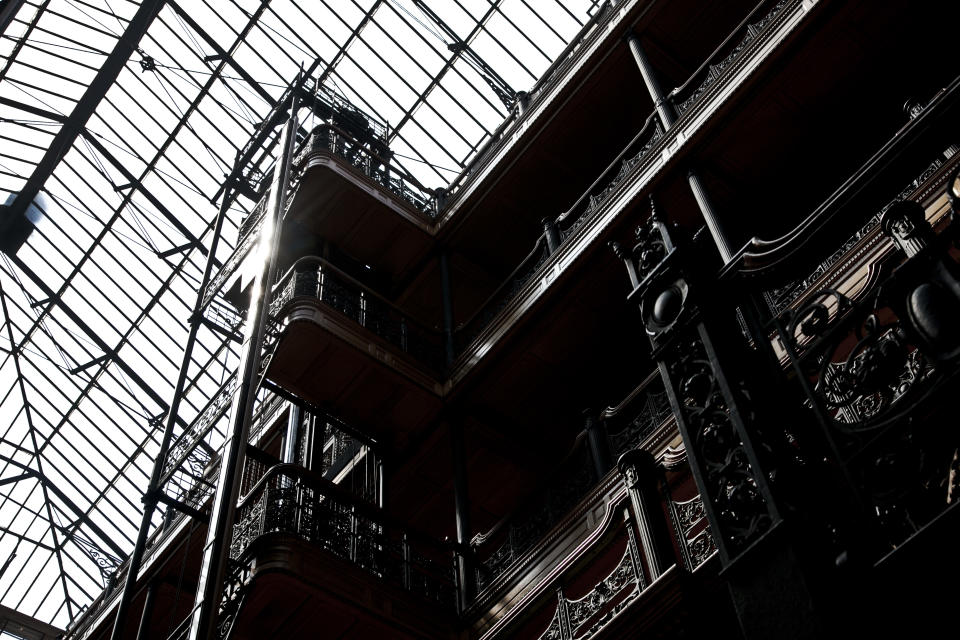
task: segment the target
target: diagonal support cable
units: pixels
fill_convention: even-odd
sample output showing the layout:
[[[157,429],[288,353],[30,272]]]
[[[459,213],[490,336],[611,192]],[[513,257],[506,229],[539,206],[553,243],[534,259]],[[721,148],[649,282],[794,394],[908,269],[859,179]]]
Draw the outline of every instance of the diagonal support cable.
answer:
[[[165,0],[146,0],[137,11],[81,97],[53,139],[24,186],[10,205],[9,220],[18,219],[24,214],[78,136],[115,81],[163,5]]]

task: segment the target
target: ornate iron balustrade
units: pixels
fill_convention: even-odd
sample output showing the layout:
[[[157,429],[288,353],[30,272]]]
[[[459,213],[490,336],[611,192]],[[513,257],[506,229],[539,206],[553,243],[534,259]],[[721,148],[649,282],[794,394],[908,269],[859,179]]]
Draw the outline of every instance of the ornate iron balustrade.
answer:
[[[571,208],[556,218],[556,224],[560,232],[561,237],[564,241],[585,224],[602,204],[606,202],[616,189],[623,184],[653,147],[663,136],[664,132],[656,111],[652,111],[640,130],[634,137],[574,204]]]
[[[539,636],[537,640],[559,640],[588,639],[600,632],[612,619],[635,600],[646,586],[639,552],[632,528],[627,527],[627,545],[622,557],[616,567],[587,594],[577,599],[571,599],[566,596],[562,585],[557,587],[557,608],[546,630]]]
[[[960,355],[960,267],[950,255],[949,247],[959,236],[953,211],[949,228],[936,237],[920,204],[901,200],[887,210],[880,222],[882,229],[907,256],[897,267],[885,266],[887,275],[855,301],[833,288],[817,290],[802,306],[785,310],[770,323],[786,352],[793,379],[802,393],[812,420],[819,424],[835,461],[843,473],[845,494],[872,535],[869,546],[876,558],[895,549],[956,502],[960,437],[942,425],[954,419],[950,397],[958,388],[956,361]]]
[[[391,165],[389,159],[391,153],[385,142],[378,138],[371,138],[364,143],[339,127],[331,124],[324,124],[315,128],[309,137],[301,143],[293,158],[293,167],[302,167],[312,153],[328,152],[345,161],[380,187],[398,196],[426,217],[432,219],[437,217],[438,211],[434,194],[425,188],[412,176],[403,170]],[[237,246],[222,267],[213,276],[204,294],[203,308],[207,308],[214,297],[237,270],[256,243],[270,193],[269,186],[248,216],[243,219],[239,227]],[[293,172],[287,194],[294,193],[303,176],[301,172]]]
[[[872,216],[855,232],[808,275],[803,278],[764,292],[763,296],[768,307],[773,315],[780,314],[796,301],[812,290],[816,283],[835,266],[845,261],[866,239],[880,236],[880,221],[884,213],[897,202],[907,199],[938,171],[946,163],[943,159],[937,158],[893,199]]]
[[[628,451],[638,448],[673,416],[662,379],[656,371],[618,406],[606,410],[600,415],[605,424],[612,458],[615,460]]]
[[[456,328],[454,337],[457,353],[464,351],[480,334],[491,322],[517,295],[546,261],[550,254],[545,235],[541,236],[530,253],[524,258],[510,275],[494,292],[471,318]]]
[[[376,507],[358,500],[317,475],[297,465],[281,464],[272,467],[241,500],[238,507],[238,521],[234,528],[230,554],[233,561],[244,562],[255,553],[258,545],[269,544],[269,537],[279,535],[292,536],[318,546],[335,556],[347,561],[396,586],[451,608],[455,607],[457,590],[451,550],[442,544],[393,521]]]
[[[275,286],[270,307],[270,315],[279,320],[286,305],[297,298],[306,298],[319,301],[329,308],[352,320],[387,342],[435,371],[442,370],[444,360],[440,335],[438,331],[424,327],[388,302],[320,257],[305,257],[297,261]]]
[[[701,497],[698,495],[688,500],[680,501],[668,499],[669,515],[674,534],[679,547],[684,565],[690,571],[694,571],[707,561],[716,551],[716,545],[706,519],[705,509]]]
[[[422,186],[418,180],[403,170],[390,164],[391,150],[381,141],[363,143],[338,127],[330,124],[324,124],[315,128],[309,137],[302,145],[294,157],[293,163],[295,167],[303,167],[311,155],[320,152],[328,152],[347,162],[362,174],[384,189],[398,196],[411,205],[417,211],[431,219],[437,217],[438,213],[434,195]]]
[[[721,79],[728,68],[755,44],[760,42],[775,23],[775,19],[788,4],[797,3],[798,0],[764,0],[757,5],[735,30],[730,33],[720,45],[682,85],[672,90],[668,97],[674,105],[679,115],[686,113],[703,95]]]
[[[654,109],[636,135],[571,207],[553,221],[558,245],[576,233],[619,188],[629,181],[648,154],[666,134]],[[761,2],[697,71],[680,87],[671,92],[670,97],[674,102],[681,96],[688,96],[676,107],[681,114],[687,111],[723,76],[726,69],[755,43],[767,36],[776,18],[786,6],[799,0],[780,0],[774,4],[769,1]],[[472,318],[458,330],[462,332],[457,339],[458,351],[471,343],[497,314],[504,309],[546,260],[550,253],[545,236],[541,236],[533,250]],[[609,16],[616,12],[600,11],[596,16]],[[709,62],[722,56],[722,60],[714,65]]]
[[[475,555],[478,559],[476,570],[476,584],[479,592],[516,563],[580,502],[596,482],[592,469],[585,438],[577,441],[574,449],[553,475],[543,490],[526,502],[528,506],[517,510],[514,515],[500,523],[489,532],[475,537],[471,543]]]

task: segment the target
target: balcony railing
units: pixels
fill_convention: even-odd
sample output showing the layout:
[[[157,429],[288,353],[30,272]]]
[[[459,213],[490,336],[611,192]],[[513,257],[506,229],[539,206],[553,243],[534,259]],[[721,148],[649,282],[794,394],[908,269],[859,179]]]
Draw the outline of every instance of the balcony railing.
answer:
[[[408,173],[390,163],[391,150],[382,144],[372,147],[359,141],[341,128],[330,124],[324,124],[316,127],[294,156],[294,167],[302,167],[312,154],[323,152],[331,153],[348,162],[352,167],[384,189],[398,196],[420,213],[430,218],[435,218],[438,213],[433,193],[423,187],[421,183]]]
[[[486,533],[475,537],[472,544],[477,564],[476,569],[478,592],[489,585],[519,562],[552,529],[567,517],[576,505],[588,495],[600,479],[596,477],[587,438],[580,437],[569,454],[553,473],[543,489],[535,494],[526,504]],[[625,452],[640,447],[670,420],[672,414],[659,373],[655,372],[649,376],[618,406],[602,412],[600,416],[608,432],[608,445],[614,461]],[[688,532],[683,530],[678,539]],[[700,520],[688,519],[695,523]]]
[[[845,241],[804,278],[790,282],[762,294],[773,316],[779,314],[812,291],[816,284],[838,264],[843,262],[856,248],[869,238],[877,238],[881,235],[880,221],[884,213],[896,202],[906,199],[916,191],[944,165],[945,161],[938,157],[919,175],[913,180],[892,200],[873,215]]]
[[[466,348],[540,270],[551,253],[588,223],[617,190],[632,179],[649,154],[666,135],[655,110],[647,118],[640,130],[569,209],[545,224],[553,228],[537,239],[532,251],[523,259],[515,270],[484,304],[477,313],[458,330],[457,342],[458,350]],[[707,94],[709,88],[723,81],[733,64],[771,33],[776,23],[775,19],[788,6],[801,0],[765,0],[758,5],[691,76],[668,96],[680,114],[684,113]],[[557,246],[551,247],[547,239],[552,232]],[[608,11],[597,14],[601,16],[613,13]]]
[[[343,160],[365,177],[381,188],[399,197],[415,210],[429,219],[435,218],[438,213],[435,194],[421,185],[412,175],[390,163],[390,149],[379,139],[365,142],[358,140],[343,129],[333,124],[321,124],[299,146],[293,156],[293,170],[288,190],[287,208],[291,201],[289,194],[293,194],[302,179],[302,172],[295,170],[303,167],[313,153],[330,153]],[[205,309],[216,294],[237,270],[256,243],[270,194],[268,185],[250,213],[240,223],[236,248],[221,268],[213,276],[205,292],[203,303]]]
[[[457,592],[451,548],[392,520],[377,508],[356,498],[318,475],[297,465],[281,464],[271,468],[239,502],[238,521],[234,528],[230,554],[233,561],[244,562],[255,553],[259,545],[269,545],[269,538],[276,536],[292,536],[314,545],[398,587],[452,609],[455,605]]]
[[[595,484],[597,480],[594,476],[585,438],[580,438],[572,451],[552,476],[546,487],[528,502],[528,507],[518,509],[515,515],[503,521],[487,533],[474,538],[472,545],[477,558],[476,577],[477,588],[480,592],[516,563],[578,504]]]
[[[276,285],[270,307],[270,313],[275,318],[279,318],[287,304],[298,298],[314,300],[352,320],[378,337],[435,371],[442,370],[444,358],[440,333],[434,330],[424,327],[368,288],[319,257],[306,257],[297,261]]]
[[[852,504],[861,505],[862,512],[850,516],[867,536],[863,543],[874,554],[872,561],[896,550],[953,506],[960,491],[956,470],[958,440],[944,425],[953,420],[952,400],[959,387],[956,363],[960,350],[956,336],[960,267],[950,252],[959,237],[955,209],[959,201],[951,195],[951,210],[936,221],[943,230],[938,236],[921,202],[899,199],[888,205],[878,223],[877,235],[890,249],[870,264],[876,276],[854,294],[841,283],[819,283],[797,303],[787,306],[765,327],[783,349],[790,380],[801,397],[810,422],[821,424],[834,464],[844,472],[837,482],[837,494],[849,496]],[[958,175],[955,168],[948,180],[945,168],[931,167],[913,182],[905,194],[911,194],[934,173],[939,178],[923,192],[934,196],[944,181],[952,189]]]
[[[530,253],[523,259],[513,272],[493,293],[473,316],[464,323],[456,328],[454,339],[456,348],[458,353],[466,349],[489,324],[517,295],[525,285],[546,261],[550,254],[549,248],[545,236],[541,236]]]
[[[764,30],[770,25],[783,9],[797,0],[763,0],[756,5],[747,16],[688,78],[683,84],[671,91],[668,97],[675,107],[679,115],[686,113],[702,96],[722,78],[726,70],[748,50],[752,44],[759,41],[764,34]]]

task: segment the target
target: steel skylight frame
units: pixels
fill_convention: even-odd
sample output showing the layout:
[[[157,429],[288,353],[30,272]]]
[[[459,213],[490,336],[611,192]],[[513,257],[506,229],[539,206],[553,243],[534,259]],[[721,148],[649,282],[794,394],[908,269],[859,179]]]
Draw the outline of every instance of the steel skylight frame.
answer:
[[[17,254],[0,258],[0,603],[63,628],[106,588],[135,539],[143,494],[159,444],[160,426],[169,407],[213,228],[235,158],[301,67],[316,63],[314,79],[388,125],[395,162],[429,188],[444,188],[462,173],[511,110],[518,91],[531,87],[595,12],[597,2],[510,0],[263,0],[132,1],[128,0],[8,0],[0,12],[0,188],[15,214],[36,203],[47,215]],[[181,429],[196,417],[237,364],[236,344],[221,330],[201,324],[177,421]],[[231,196],[215,267],[227,259],[254,200]],[[266,133],[260,169],[272,164],[278,129]],[[207,457],[221,444],[222,432],[215,428],[204,443]],[[183,487],[199,481],[185,470],[179,479]]]

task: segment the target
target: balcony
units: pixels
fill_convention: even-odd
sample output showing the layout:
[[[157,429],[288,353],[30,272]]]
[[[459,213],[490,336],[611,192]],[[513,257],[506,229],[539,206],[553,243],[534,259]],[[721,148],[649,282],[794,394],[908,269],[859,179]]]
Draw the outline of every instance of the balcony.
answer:
[[[458,327],[456,339],[458,354],[451,376],[453,384],[459,382],[494,345],[508,334],[513,324],[571,276],[572,271],[583,269],[593,253],[603,249],[603,241],[615,227],[623,224],[624,212],[635,209],[635,203],[673,164],[698,131],[749,84],[755,82],[760,69],[771,65],[780,47],[808,17],[810,6],[800,0],[779,0],[760,3],[683,84],[670,94],[670,100],[682,113],[669,131],[664,131],[655,112],[650,113],[637,133],[573,204],[557,217],[544,221],[545,231],[511,273],[470,318]]]
[[[377,424],[380,431],[377,435],[403,438],[427,423],[440,407],[442,352],[441,334],[422,325],[322,258],[308,257],[297,261],[274,287],[270,308],[271,317],[279,323],[280,332],[272,344],[266,374],[273,381],[312,403],[322,406],[355,424]]]
[[[335,123],[318,125],[298,147],[293,156],[285,212],[287,233],[302,246],[304,238],[325,238],[360,262],[400,278],[423,256],[430,246],[437,209],[433,194],[426,190],[410,175],[390,163],[390,153],[383,133],[358,137]],[[209,283],[204,295],[204,307],[237,274],[258,238],[270,192],[269,186],[264,186],[259,201],[248,216],[241,221],[236,249]],[[361,114],[365,122],[376,123]],[[249,283],[239,284],[238,292]]]
[[[537,637],[532,627],[545,627],[540,637],[576,637],[597,632],[640,596],[651,601],[660,589],[681,588],[674,582],[681,567],[691,573],[701,568],[715,553],[705,514],[685,462],[684,450],[657,371],[652,373],[618,405],[609,407],[595,416],[606,436],[607,455],[615,459],[634,449],[652,452],[664,471],[657,504],[644,518],[670,539],[673,573],[651,593],[642,593],[661,575],[653,575],[650,560],[623,545],[634,535],[630,519],[625,525],[616,515],[622,514],[627,493],[622,475],[615,469],[600,478],[596,476],[587,434],[580,436],[569,454],[531,497],[514,514],[471,541],[478,593],[466,616],[475,620],[475,633],[483,638],[524,636]],[[548,608],[552,599],[556,613],[549,621],[530,609]],[[561,603],[562,613],[556,608],[558,583],[566,585]],[[584,591],[594,591],[579,599],[567,597]],[[567,631],[562,634],[555,628],[562,623]],[[536,619],[530,628],[521,620]],[[669,616],[669,606],[660,613]]]
[[[235,606],[234,637],[295,636],[315,627],[321,619],[326,633],[346,638],[391,637],[449,637],[455,615],[456,590],[451,549],[388,518],[383,512],[316,474],[296,465],[275,465],[266,471],[239,503],[230,556],[243,569],[234,575],[235,583],[227,587]],[[371,607],[376,615],[361,615]]]

